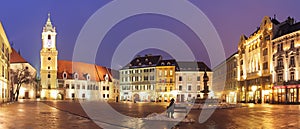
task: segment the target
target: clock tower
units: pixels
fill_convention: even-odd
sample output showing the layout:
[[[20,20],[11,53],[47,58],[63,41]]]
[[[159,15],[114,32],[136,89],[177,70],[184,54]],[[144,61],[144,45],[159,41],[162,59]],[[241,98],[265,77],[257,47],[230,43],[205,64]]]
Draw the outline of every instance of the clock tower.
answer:
[[[54,26],[53,28],[50,18],[50,14],[48,14],[48,18],[46,23],[42,31],[42,48],[40,52],[40,73],[42,90],[41,91],[41,98],[44,99],[57,99],[58,92],[57,77],[57,58],[58,52],[56,48],[56,31]]]

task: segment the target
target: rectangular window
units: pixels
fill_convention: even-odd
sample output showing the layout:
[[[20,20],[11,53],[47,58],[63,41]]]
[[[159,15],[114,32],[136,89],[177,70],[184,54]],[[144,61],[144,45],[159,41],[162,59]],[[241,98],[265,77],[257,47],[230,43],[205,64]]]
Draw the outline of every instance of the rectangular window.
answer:
[[[277,76],[277,80],[278,82],[282,82],[283,80],[283,75],[282,74],[278,74]]]
[[[80,89],[80,85],[78,84],[76,89]]]
[[[188,85],[188,91],[191,91],[191,85]]]
[[[269,55],[268,54],[268,49],[266,48],[264,49],[263,50],[263,56]]]
[[[182,91],[182,85],[179,85],[179,91]]]
[[[167,76],[167,70],[165,70],[165,76]]]
[[[170,76],[173,76],[173,72],[174,71],[170,70]]]
[[[144,76],[144,81],[148,81],[148,76]]]
[[[109,98],[109,94],[107,94],[107,98]]]
[[[182,81],[182,76],[179,76],[179,81]]]
[[[295,66],[295,63],[294,56],[291,56],[290,59],[290,66]]]
[[[293,49],[294,47],[294,40],[291,40],[290,49]]]
[[[85,98],[85,94],[83,92],[82,97],[83,98]]]
[[[202,90],[200,89],[200,85],[197,85],[197,91],[198,91]]]
[[[105,98],[105,94],[103,94],[103,98]]]
[[[165,87],[165,92],[167,92],[167,87]]]
[[[200,81],[200,76],[197,76],[197,81]]]
[[[75,85],[73,83],[71,86],[71,89],[75,89]]]
[[[266,63],[263,63],[263,70],[269,69],[268,68],[268,62],[264,62]]]
[[[109,90],[109,86],[108,85],[106,89],[107,89],[108,92]]]
[[[290,75],[290,80],[293,81],[294,81],[294,72],[291,72]]]
[[[66,83],[66,89],[69,89],[70,88],[68,83],[67,85]]]
[[[103,90],[105,90],[105,86],[103,86]]]
[[[85,89],[85,85],[82,85],[82,89]]]

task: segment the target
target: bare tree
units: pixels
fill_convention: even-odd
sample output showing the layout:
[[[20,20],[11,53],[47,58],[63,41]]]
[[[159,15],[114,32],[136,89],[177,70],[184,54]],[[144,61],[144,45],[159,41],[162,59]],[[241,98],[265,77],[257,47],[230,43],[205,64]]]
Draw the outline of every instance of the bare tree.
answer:
[[[35,81],[35,77],[32,75],[28,69],[28,67],[24,67],[24,65],[21,66],[23,67],[15,70],[10,69],[12,70],[10,70],[12,79],[11,81],[13,86],[13,96],[16,102],[17,100],[18,102],[18,100],[20,89],[23,83],[24,84],[28,84],[34,81]]]

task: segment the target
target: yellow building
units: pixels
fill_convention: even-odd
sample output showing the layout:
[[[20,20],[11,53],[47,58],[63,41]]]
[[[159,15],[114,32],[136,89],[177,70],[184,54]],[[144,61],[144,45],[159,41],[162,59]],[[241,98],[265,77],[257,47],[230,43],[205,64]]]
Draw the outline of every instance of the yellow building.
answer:
[[[0,103],[8,101],[10,96],[10,89],[9,74],[8,74],[10,67],[10,59],[11,47],[1,22],[0,23],[0,54],[2,58],[0,60],[0,75],[1,73],[0,80]]]
[[[42,48],[40,52],[41,64],[40,69],[41,87],[42,85],[41,94],[41,98],[52,99],[56,99],[57,95],[60,91],[58,90],[57,83],[57,58],[58,52],[56,48],[56,32],[55,28],[52,24],[50,18],[50,14],[48,14],[48,18],[46,23],[44,27],[43,26],[42,37]]]
[[[269,102],[271,97],[272,78],[271,74],[272,62],[272,56],[271,52],[272,48],[272,43],[271,41],[274,34],[273,32],[276,30],[276,25],[280,23],[274,18],[272,18],[265,16],[257,30],[248,37],[244,35],[241,36],[238,46],[238,71],[239,71],[238,75],[240,98],[238,99],[242,102]]]
[[[173,65],[177,62],[174,60],[161,60],[156,67],[156,79],[157,81],[156,86],[157,100],[160,101],[164,101],[166,102],[171,100],[171,99],[176,97],[176,95],[174,91],[176,90],[175,85],[175,67],[177,66]]]

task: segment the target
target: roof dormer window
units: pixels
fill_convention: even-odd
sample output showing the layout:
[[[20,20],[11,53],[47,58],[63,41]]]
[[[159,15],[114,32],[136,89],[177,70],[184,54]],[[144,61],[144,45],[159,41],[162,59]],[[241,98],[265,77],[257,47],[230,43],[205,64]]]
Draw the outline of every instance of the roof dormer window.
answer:
[[[63,75],[63,79],[67,79],[67,73],[65,72],[63,72],[62,77]]]
[[[90,80],[90,75],[88,74],[87,73],[86,78],[89,82]]]
[[[73,75],[75,80],[78,80],[78,74],[75,72]]]

